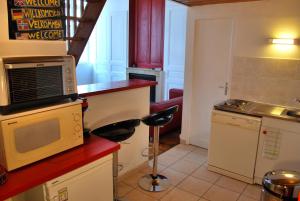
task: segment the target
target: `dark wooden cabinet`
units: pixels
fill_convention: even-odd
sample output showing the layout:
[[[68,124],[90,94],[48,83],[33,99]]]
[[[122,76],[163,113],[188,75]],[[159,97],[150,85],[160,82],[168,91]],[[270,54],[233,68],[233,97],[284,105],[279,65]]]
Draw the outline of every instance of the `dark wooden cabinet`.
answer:
[[[130,15],[129,13],[130,20],[129,33],[130,31],[129,44],[129,66],[134,66],[145,68],[163,68],[163,61],[164,39],[164,27],[165,5],[165,0],[130,0]]]

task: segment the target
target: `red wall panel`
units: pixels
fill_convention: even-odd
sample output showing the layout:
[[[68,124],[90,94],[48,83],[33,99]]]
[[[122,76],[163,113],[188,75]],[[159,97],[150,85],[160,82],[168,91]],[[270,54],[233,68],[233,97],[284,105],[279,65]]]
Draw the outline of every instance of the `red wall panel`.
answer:
[[[137,65],[137,67],[148,68],[163,68],[163,54],[164,32],[164,22],[165,4],[165,0],[130,0],[130,22],[129,55],[129,66]]]
[[[151,58],[150,59],[151,65],[156,66],[163,67],[163,63],[164,33],[164,25],[165,1],[163,0],[152,0],[152,6],[151,35],[151,50],[150,54]]]

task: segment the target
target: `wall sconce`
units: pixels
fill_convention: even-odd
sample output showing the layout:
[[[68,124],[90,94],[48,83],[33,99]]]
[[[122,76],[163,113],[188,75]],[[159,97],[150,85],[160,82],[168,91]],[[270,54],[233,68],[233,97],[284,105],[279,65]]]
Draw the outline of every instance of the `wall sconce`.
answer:
[[[298,45],[299,43],[299,39],[283,38],[273,38],[269,39],[271,44],[282,45]]]

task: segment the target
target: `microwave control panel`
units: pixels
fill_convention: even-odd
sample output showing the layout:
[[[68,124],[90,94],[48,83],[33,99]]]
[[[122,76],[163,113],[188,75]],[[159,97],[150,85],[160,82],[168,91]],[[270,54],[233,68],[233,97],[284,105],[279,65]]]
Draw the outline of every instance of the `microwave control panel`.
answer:
[[[73,134],[75,137],[75,138],[79,137],[77,138],[81,138],[83,137],[82,132],[82,117],[80,113],[72,113],[74,125],[73,130]]]
[[[64,94],[67,95],[77,93],[77,86],[76,75],[76,71],[75,64],[72,58],[74,57],[72,57],[67,59],[66,60],[63,67],[63,71],[64,77],[63,75],[64,81]]]

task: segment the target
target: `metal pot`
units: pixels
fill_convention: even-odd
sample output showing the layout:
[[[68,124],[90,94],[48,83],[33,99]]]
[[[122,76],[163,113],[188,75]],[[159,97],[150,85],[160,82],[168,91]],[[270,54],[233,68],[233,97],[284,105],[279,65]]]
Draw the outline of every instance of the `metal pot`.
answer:
[[[299,194],[300,190],[300,173],[293,171],[279,170],[275,170],[277,171],[273,171],[266,173],[263,179],[262,183],[263,187],[261,197],[261,201],[297,201],[298,199]]]

